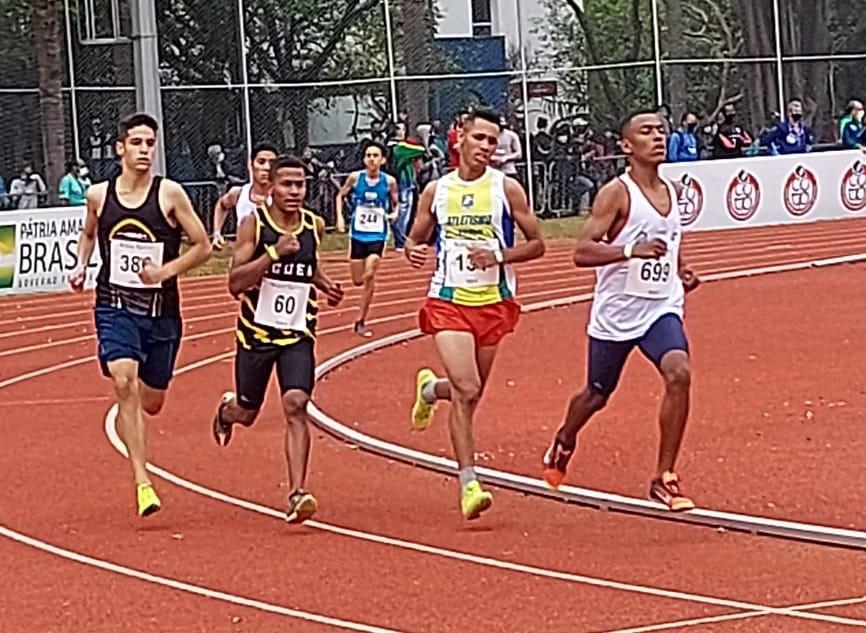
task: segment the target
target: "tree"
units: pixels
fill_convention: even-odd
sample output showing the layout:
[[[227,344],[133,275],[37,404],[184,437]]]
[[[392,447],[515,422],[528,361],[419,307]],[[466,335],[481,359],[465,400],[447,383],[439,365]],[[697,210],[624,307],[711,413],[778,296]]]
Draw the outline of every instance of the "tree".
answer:
[[[40,113],[45,179],[50,201],[56,204],[59,183],[65,172],[66,145],[62,95],[63,64],[61,30],[61,15],[62,2],[58,0],[32,0],[31,7],[32,30],[37,63],[40,104]]]

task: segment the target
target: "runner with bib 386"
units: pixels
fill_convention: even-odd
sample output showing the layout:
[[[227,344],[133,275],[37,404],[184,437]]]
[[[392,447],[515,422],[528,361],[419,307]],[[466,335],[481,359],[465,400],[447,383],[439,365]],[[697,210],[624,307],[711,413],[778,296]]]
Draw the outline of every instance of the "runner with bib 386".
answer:
[[[294,156],[279,156],[271,164],[271,204],[259,207],[241,223],[229,278],[229,290],[240,302],[236,334],[235,381],[237,391],[224,393],[212,423],[213,438],[221,447],[229,444],[235,423],[248,427],[253,424],[263,403],[272,372],[276,369],[286,427],[285,449],[290,488],[286,518],[291,523],[303,522],[315,513],[318,501],[305,488],[310,447],[307,407],[315,382],[315,335],[318,311],[317,289],[322,291],[331,306],[338,304],[343,295],[340,285],[329,278],[319,267],[318,248],[325,229],[323,219],[302,207],[306,192],[304,164]]]

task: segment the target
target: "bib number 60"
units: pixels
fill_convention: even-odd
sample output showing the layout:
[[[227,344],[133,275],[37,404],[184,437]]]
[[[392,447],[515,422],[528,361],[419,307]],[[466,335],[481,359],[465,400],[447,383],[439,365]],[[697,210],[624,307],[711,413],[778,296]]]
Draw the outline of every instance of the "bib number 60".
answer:
[[[274,314],[280,314],[289,315],[295,312],[297,305],[297,299],[293,296],[287,296],[278,294],[274,296],[273,307]]]

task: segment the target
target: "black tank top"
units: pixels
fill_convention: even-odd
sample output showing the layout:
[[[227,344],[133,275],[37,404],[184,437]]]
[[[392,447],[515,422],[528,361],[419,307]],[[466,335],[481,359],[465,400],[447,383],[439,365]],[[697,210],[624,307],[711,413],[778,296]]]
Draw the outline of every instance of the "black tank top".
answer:
[[[237,323],[237,340],[246,349],[266,350],[289,346],[296,343],[305,337],[315,337],[318,309],[316,291],[312,284],[318,266],[318,247],[319,239],[316,227],[316,217],[312,212],[301,209],[301,223],[293,233],[300,244],[299,251],[272,263],[268,271],[257,286],[241,293],[240,308]],[[274,222],[266,208],[258,207],[255,211],[257,238],[256,246],[251,260],[257,259],[266,253],[266,246],[276,244],[285,231]],[[292,315],[296,315],[295,323],[304,324],[296,328],[278,328],[273,323],[292,321]],[[304,293],[308,293],[307,300],[303,301]]]
[[[154,317],[179,315],[179,296],[176,276],[164,281],[160,287],[144,287],[138,279],[137,275],[145,258],[149,257],[157,264],[164,264],[178,257],[181,243],[181,227],[168,224],[159,204],[160,177],[156,176],[143,203],[135,209],[129,209],[122,204],[116,192],[116,178],[109,180],[104,205],[98,221],[98,241],[102,264],[97,277],[96,304],[123,309],[135,314]]]

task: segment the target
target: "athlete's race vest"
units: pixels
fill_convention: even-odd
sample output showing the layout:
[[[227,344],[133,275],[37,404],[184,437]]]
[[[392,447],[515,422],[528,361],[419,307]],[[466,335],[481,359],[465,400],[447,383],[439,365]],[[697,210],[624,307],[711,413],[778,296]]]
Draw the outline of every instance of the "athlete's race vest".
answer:
[[[356,183],[352,191],[350,201],[351,206],[350,227],[351,239],[363,242],[378,242],[387,240],[388,230],[387,213],[390,208],[390,191],[386,174],[380,172],[378,182],[372,185],[368,182],[366,170],[362,170],[356,173]]]
[[[314,214],[306,210],[301,210],[301,223],[294,233],[300,244],[300,251],[272,262],[267,272],[256,287],[242,293],[236,333],[239,342],[245,349],[271,349],[291,345],[306,337],[315,337],[318,308],[313,281],[318,263],[318,236]],[[265,206],[255,209],[257,240],[252,259],[257,259],[267,252],[266,246],[276,244],[285,231],[274,222]]]
[[[429,289],[428,296],[468,306],[478,306],[494,304],[514,297],[516,290],[516,277],[510,265],[495,265],[484,270],[475,268],[469,261],[469,251],[474,246],[495,250],[502,250],[512,247],[514,242],[514,223],[505,193],[505,174],[489,167],[481,177],[471,182],[463,181],[454,170],[436,182],[432,211],[437,219],[436,266]]]
[[[254,213],[259,204],[255,202],[251,199],[251,183],[247,183],[241,187],[235,209],[237,226],[240,227],[241,221],[246,217]],[[270,203],[271,199],[269,195],[263,203]]]
[[[98,243],[102,264],[97,276],[96,305],[111,306],[139,315],[156,317],[165,315],[178,316],[180,311],[176,277],[154,284],[144,284],[139,277],[145,260],[149,258],[156,267],[178,258],[181,240],[181,228],[168,223],[159,204],[160,177],[154,177],[146,199],[138,208],[130,209],[122,204],[116,192],[116,179],[109,180],[104,204],[98,220]]]
[[[610,243],[616,246],[623,246],[629,242],[650,240],[660,238],[667,243],[667,254],[657,259],[645,259],[634,257],[628,260],[599,267],[596,272],[597,280],[588,329],[590,337],[606,340],[623,341],[640,338],[658,318],[669,313],[683,317],[684,289],[678,274],[678,262],[682,234],[681,219],[675,190],[672,184],[665,180],[671,200],[670,213],[664,217],[655,209],[627,172],[619,177],[627,188],[630,201],[628,217],[621,231]]]

